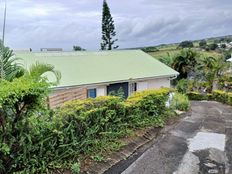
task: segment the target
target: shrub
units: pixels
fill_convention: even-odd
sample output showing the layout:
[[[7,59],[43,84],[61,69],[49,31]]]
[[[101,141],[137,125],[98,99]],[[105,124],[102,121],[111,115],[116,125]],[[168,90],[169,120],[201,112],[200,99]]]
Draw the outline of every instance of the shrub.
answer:
[[[178,47],[181,48],[190,48],[194,47],[194,45],[192,41],[182,41],[179,45]]]
[[[94,99],[90,99],[79,101],[69,102],[55,112],[54,121],[57,125],[57,130],[62,130],[66,132],[66,134],[63,140],[63,144],[69,144],[71,140],[75,139],[76,142],[83,142],[74,148],[76,152],[83,153],[88,153],[94,150],[99,142],[95,140],[100,140],[106,136],[112,137],[115,136],[122,136],[125,132],[126,127],[122,120],[126,119],[125,114],[125,107],[120,98],[111,96],[104,96],[106,97],[101,97]],[[75,135],[75,138],[72,136]]]
[[[42,78],[40,82],[35,83],[34,79],[27,77],[23,77],[18,79],[14,79],[12,82],[2,81],[0,83],[1,88],[0,89],[0,148],[0,173],[12,173],[22,169],[26,166],[30,166],[33,174],[33,167],[43,167],[38,163],[42,162],[39,160],[35,160],[40,157],[41,153],[46,149],[40,142],[45,141],[40,139],[42,135],[42,137],[47,134],[41,134],[37,132],[40,125],[35,126],[31,119],[33,115],[40,115],[46,112],[46,108],[45,101],[48,91],[49,84],[46,83]],[[37,116],[38,120],[41,119]]]
[[[145,52],[155,52],[160,50],[156,47],[145,47],[141,49]]]
[[[228,100],[227,104],[232,105],[232,93],[228,93]]]
[[[226,92],[224,91],[218,90],[214,90],[212,93],[212,99],[219,102],[226,103],[227,103],[228,99],[228,96]]]
[[[140,92],[137,92],[130,96],[126,102],[127,106],[130,106],[130,109],[133,114],[137,115],[137,114],[141,115],[156,116],[160,115],[166,110],[166,106],[165,104],[168,99],[168,95],[170,91],[170,89],[164,88],[157,90],[148,90]]]
[[[166,106],[166,102],[168,99],[168,94],[173,90],[166,88],[161,88],[163,89],[155,90],[148,90],[140,92],[137,92],[132,95],[128,99],[125,103],[127,107],[127,115],[129,115],[130,120],[128,120],[131,124],[132,125],[136,127],[143,127],[151,125],[163,126],[164,122],[159,116],[164,115],[167,110]]]
[[[208,100],[208,96],[204,94],[202,94],[198,92],[189,92],[186,94],[190,100]]]
[[[182,79],[180,80],[179,80],[176,86],[177,91],[183,94],[187,92],[188,88],[188,81],[186,79]]]
[[[94,99],[79,100],[68,102],[53,112],[49,115],[43,103],[47,93],[48,87],[46,83],[41,82],[35,83],[29,79],[19,79],[17,84],[23,83],[19,87],[13,82],[3,82],[4,87],[0,89],[0,153],[1,157],[0,162],[0,173],[11,173],[15,172],[28,173],[49,173],[52,169],[63,168],[69,168],[74,173],[78,173],[80,168],[79,163],[76,163],[82,155],[100,154],[103,150],[118,150],[123,144],[118,138],[126,136],[134,130],[140,128],[148,126],[163,126],[168,117],[167,113],[171,115],[172,111],[166,108],[165,103],[167,100],[170,89],[150,90],[142,92],[138,92],[131,96],[128,100],[124,101],[120,97],[110,96],[98,97]],[[22,109],[22,118],[18,119],[14,129],[12,129],[12,122],[14,119],[14,105],[22,106],[25,104],[31,104],[26,108]]]
[[[187,97],[188,96],[190,100],[211,100],[220,102],[230,105],[232,105],[232,93],[228,93],[224,91],[219,90],[215,90],[211,93],[213,94],[201,94],[197,92],[191,92],[187,93]]]
[[[218,47],[219,46],[215,43],[211,43],[213,44],[209,44],[209,49],[212,50],[216,50]]]
[[[205,40],[201,40],[199,43],[199,47],[201,48],[205,48],[207,45],[207,41]]]
[[[185,111],[189,110],[190,106],[190,103],[187,96],[179,93],[174,93],[174,95],[171,101],[171,108],[173,108],[175,110]]]

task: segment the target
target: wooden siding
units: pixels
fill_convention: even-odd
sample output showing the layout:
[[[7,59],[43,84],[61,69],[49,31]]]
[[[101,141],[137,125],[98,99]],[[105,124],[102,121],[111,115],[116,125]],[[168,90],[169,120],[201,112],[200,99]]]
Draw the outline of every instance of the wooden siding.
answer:
[[[82,100],[87,98],[87,89],[82,87],[78,87],[74,88],[71,88],[58,90],[54,90],[53,92],[48,98],[49,107],[51,108],[55,108],[60,106],[64,103],[68,101],[76,100],[78,99]]]

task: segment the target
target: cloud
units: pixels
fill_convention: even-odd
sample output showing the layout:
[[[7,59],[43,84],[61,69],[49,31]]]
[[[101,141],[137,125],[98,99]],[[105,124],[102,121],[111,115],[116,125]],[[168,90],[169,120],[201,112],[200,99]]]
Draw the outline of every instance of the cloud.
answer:
[[[231,34],[232,22],[232,16],[231,12],[232,4],[231,0],[187,0],[180,0],[176,1],[170,0],[132,0],[134,2],[122,0],[108,0],[109,5],[115,22],[117,37],[119,41],[120,48],[124,48],[150,45],[154,45],[162,43],[177,42],[183,40],[189,40],[207,37]],[[102,0],[69,0],[65,1],[57,0],[39,0],[35,1],[29,0],[8,0],[6,43],[13,48],[32,48],[37,50],[41,47],[61,47],[67,50],[71,49],[73,45],[79,45],[91,50],[99,50],[101,39],[101,20]],[[0,9],[0,29],[3,21],[3,4],[1,0]]]

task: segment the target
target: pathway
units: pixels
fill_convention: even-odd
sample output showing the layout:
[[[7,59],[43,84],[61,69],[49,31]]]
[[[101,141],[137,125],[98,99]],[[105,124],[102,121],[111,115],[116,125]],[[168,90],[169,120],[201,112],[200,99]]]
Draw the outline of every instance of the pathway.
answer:
[[[123,172],[123,174],[213,174],[211,173],[220,174],[232,174],[232,107],[227,106],[216,102],[203,102],[194,101],[192,104],[192,110],[190,116],[184,118],[177,124],[175,128],[171,130],[167,133],[159,137],[157,141],[144,153]]]

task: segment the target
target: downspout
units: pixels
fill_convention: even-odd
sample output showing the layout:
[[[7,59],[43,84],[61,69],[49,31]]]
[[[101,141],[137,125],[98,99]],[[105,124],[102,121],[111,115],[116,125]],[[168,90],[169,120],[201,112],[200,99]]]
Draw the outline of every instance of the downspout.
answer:
[[[174,76],[169,78],[169,80],[173,80],[177,78],[178,75],[176,75]]]

